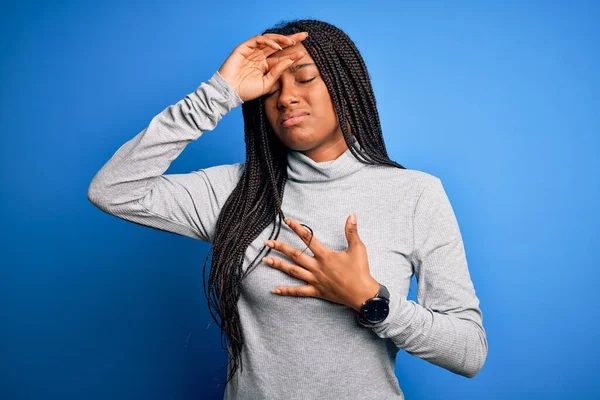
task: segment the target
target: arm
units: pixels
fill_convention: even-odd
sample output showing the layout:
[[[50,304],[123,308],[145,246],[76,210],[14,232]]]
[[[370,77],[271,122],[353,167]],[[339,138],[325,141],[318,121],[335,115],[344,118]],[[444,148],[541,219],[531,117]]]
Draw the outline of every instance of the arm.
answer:
[[[457,374],[472,378],[481,370],[487,356],[488,344],[482,322],[483,317],[469,272],[461,233],[451,205],[439,177],[428,181],[415,204],[413,223],[413,247],[410,258],[415,268],[418,285],[417,303],[402,296],[392,293],[390,297],[390,312],[386,319],[372,328],[380,338],[390,338],[397,347],[405,349],[409,353]]]
[[[190,142],[197,139],[206,131],[213,130],[221,118],[232,109],[243,102],[236,92],[216,71],[210,79],[180,101],[168,107],[154,117],[146,128],[119,148],[93,178],[87,192],[88,199],[101,210],[122,219],[142,225],[204,241],[211,242],[220,210],[242,175],[244,164],[219,165],[185,174],[163,174]]]

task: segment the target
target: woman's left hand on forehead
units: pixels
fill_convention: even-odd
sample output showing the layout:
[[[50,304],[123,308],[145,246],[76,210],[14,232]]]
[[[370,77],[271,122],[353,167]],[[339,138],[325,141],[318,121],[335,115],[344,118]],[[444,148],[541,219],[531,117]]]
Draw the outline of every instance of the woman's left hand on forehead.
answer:
[[[371,276],[369,266],[366,246],[359,237],[356,223],[352,223],[350,216],[345,222],[345,230],[348,246],[344,251],[334,251],[325,246],[306,228],[298,222],[289,218],[284,219],[287,225],[296,233],[312,252],[314,256],[309,255],[281,241],[271,239],[264,243],[271,248],[285,255],[296,264],[292,264],[282,259],[270,256],[262,258],[267,264],[307,283],[307,285],[274,288],[273,292],[282,295],[294,296],[317,297],[348,306],[359,312],[362,303],[376,294],[379,289],[379,283]]]

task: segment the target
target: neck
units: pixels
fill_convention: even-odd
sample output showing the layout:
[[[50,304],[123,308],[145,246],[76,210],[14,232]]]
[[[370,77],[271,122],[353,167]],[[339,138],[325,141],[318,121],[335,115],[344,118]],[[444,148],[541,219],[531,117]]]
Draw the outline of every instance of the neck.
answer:
[[[299,182],[312,183],[342,179],[362,169],[366,164],[362,163],[351,153],[350,149],[346,146],[346,150],[336,158],[323,161],[315,161],[311,158],[300,151],[289,149],[287,159],[288,161],[287,172],[289,180]],[[360,153],[361,148],[354,135],[351,139],[357,149]]]
[[[318,148],[313,149],[304,151],[301,151],[303,154],[317,163],[335,160],[348,150],[348,147],[343,136],[339,136],[335,142],[330,144],[326,144]]]

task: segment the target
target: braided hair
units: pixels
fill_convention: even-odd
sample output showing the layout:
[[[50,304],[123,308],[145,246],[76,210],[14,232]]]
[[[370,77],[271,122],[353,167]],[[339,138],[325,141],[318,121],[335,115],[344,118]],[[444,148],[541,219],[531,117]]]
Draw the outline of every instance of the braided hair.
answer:
[[[230,372],[226,384],[232,379],[241,363],[241,349],[244,343],[237,306],[242,280],[258,265],[256,261],[269,254],[271,249],[264,246],[244,273],[242,269],[245,252],[249,245],[273,222],[270,239],[277,239],[285,215],[282,210],[282,202],[287,176],[287,148],[280,143],[266,117],[264,105],[264,96],[242,103],[246,151],[246,160],[241,178],[223,206],[217,221],[211,249],[213,253],[208,290],[205,283],[206,258],[204,263],[203,284],[211,315],[221,330],[221,342],[227,335]],[[316,19],[299,19],[280,22],[261,34],[273,33],[287,35],[308,31],[308,36],[302,43],[318,68],[330,95],[345,140],[352,154],[361,162],[372,165],[387,165],[403,169],[403,166],[389,159],[385,145],[370,77],[363,59],[357,48],[348,35],[334,25]],[[357,149],[350,134],[349,127],[362,148]],[[213,307],[220,319],[220,324],[212,309]]]

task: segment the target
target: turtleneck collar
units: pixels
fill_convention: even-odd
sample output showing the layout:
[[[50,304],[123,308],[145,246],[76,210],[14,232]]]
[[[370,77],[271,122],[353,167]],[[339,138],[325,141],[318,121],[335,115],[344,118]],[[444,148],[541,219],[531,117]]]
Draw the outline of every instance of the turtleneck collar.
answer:
[[[367,165],[360,162],[351,152],[349,148],[337,158],[333,160],[320,162],[316,162],[299,151],[288,149],[287,158],[288,164],[287,171],[289,180],[300,182],[314,182],[329,181],[339,179],[352,174]],[[356,137],[352,136],[351,138],[357,149],[361,149],[360,145]]]

